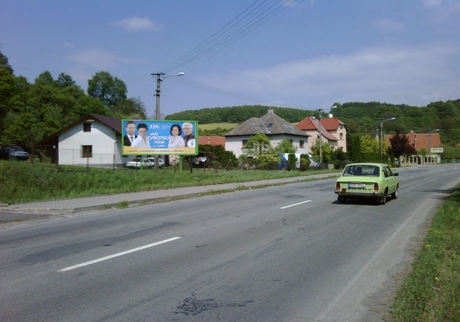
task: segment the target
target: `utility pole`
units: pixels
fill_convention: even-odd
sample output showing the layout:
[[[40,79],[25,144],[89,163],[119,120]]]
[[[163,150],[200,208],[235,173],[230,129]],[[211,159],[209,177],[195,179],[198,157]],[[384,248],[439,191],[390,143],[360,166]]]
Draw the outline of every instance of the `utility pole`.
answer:
[[[394,120],[397,118],[393,117],[392,118],[384,119],[378,119],[380,124],[380,141],[379,139],[380,147],[380,157],[382,160],[383,154],[383,123],[387,121]]]
[[[318,112],[319,110],[319,154],[321,169],[323,168],[322,161],[322,115],[323,109],[319,109]]]
[[[154,96],[156,96],[156,101],[155,118],[156,120],[160,120],[161,116],[160,109],[160,105],[161,85],[162,81],[166,78],[174,76],[180,76],[178,77],[185,75],[185,73],[181,72],[176,75],[170,75],[166,76],[164,72],[159,72],[157,73],[153,73],[150,75],[155,76],[156,76],[157,81],[156,90]],[[158,171],[159,164],[158,163],[158,155],[155,155],[155,165],[154,167],[155,171]]]
[[[156,93],[154,94],[156,97],[156,99],[155,120],[160,120],[160,100],[161,88],[162,76],[166,75],[164,73],[158,72],[160,73],[152,73],[152,76],[156,76],[157,78]],[[155,160],[154,169],[156,171],[158,171],[159,165],[158,159],[158,155],[153,156]]]
[[[429,144],[429,163],[433,162],[432,161],[431,150],[431,133],[436,132],[440,131],[439,130],[439,129],[432,130],[431,128],[428,128],[428,132]]]
[[[164,74],[166,73],[153,73],[150,75],[155,76],[156,76],[157,80],[156,91],[157,92],[153,95],[156,96],[156,103],[155,118],[156,120],[160,120],[160,102],[161,88],[162,76],[166,75]]]

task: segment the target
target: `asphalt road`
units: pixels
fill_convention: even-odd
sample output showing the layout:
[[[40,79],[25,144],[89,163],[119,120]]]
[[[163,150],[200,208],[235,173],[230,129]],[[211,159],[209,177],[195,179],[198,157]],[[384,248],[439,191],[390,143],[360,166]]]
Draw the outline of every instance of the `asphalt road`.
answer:
[[[402,278],[422,238],[436,207],[459,182],[460,167],[455,165],[399,169],[401,186],[398,199],[379,206],[364,202],[337,203],[333,192],[334,180],[324,180],[236,192],[118,210],[94,211],[0,225],[0,321],[278,321],[379,321],[385,312],[395,286]]]

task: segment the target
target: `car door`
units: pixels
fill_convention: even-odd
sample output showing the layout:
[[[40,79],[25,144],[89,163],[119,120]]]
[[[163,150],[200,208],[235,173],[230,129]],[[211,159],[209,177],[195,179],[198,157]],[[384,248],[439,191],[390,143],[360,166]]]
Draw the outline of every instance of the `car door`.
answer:
[[[397,190],[397,180],[396,178],[389,167],[385,165],[384,169],[385,179],[385,183],[388,187],[388,192],[390,194]]]

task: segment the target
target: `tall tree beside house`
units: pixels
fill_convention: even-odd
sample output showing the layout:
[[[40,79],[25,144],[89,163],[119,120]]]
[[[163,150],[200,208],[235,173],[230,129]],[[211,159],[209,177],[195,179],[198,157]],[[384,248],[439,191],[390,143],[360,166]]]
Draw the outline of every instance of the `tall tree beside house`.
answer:
[[[3,124],[4,119],[10,109],[10,101],[14,94],[15,90],[16,77],[14,75],[13,70],[8,61],[8,59],[0,50],[0,133],[2,132]]]
[[[119,103],[111,109],[111,115],[118,118],[123,119],[147,119],[147,112],[144,103],[138,98],[130,98],[125,100],[124,100]]]
[[[87,92],[89,96],[96,98],[102,101],[106,107],[110,109],[116,106],[122,102],[127,99],[127,87],[125,83],[121,80],[116,77],[113,77],[110,73],[103,71],[95,73],[92,78],[88,80],[88,87]]]
[[[294,153],[296,152],[296,148],[293,145],[289,139],[284,139],[276,145],[273,149],[273,152],[276,153]]]
[[[334,156],[333,152],[334,152],[333,148],[326,142],[322,142],[321,151],[322,161],[323,163],[332,161]],[[319,143],[320,145],[319,140],[316,140],[316,141],[315,145],[311,146],[311,150],[316,159],[319,160],[319,152],[320,148]]]
[[[57,84],[59,88],[64,88],[74,86],[77,84],[75,82],[71,76],[65,73],[60,73],[56,81]]]
[[[256,134],[252,136],[251,136],[243,148],[244,151],[247,156],[253,156],[257,157],[258,155],[267,151],[271,148],[270,141],[270,139],[264,134]]]
[[[416,151],[413,145],[409,143],[409,138],[404,134],[396,133],[396,135],[392,136],[390,139],[390,145],[387,149],[386,151],[388,155],[391,155],[397,158],[404,155],[411,155],[416,153]]]
[[[380,146],[378,140],[374,137],[370,135],[363,135],[358,137],[360,138],[361,153],[365,153],[369,154],[374,153],[379,153],[380,149]]]
[[[360,135],[356,134],[350,136],[350,144],[348,154],[349,152],[349,157],[350,161],[357,162],[361,162],[362,160],[361,144]]]

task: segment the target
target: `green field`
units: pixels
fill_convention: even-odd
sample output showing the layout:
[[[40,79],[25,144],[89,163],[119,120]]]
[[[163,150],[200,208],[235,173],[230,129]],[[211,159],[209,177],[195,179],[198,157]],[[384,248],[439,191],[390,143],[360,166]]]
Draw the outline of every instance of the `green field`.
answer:
[[[212,130],[218,128],[226,129],[230,130],[234,128],[240,124],[236,123],[210,123],[208,124],[198,124],[198,128],[202,130]]]

